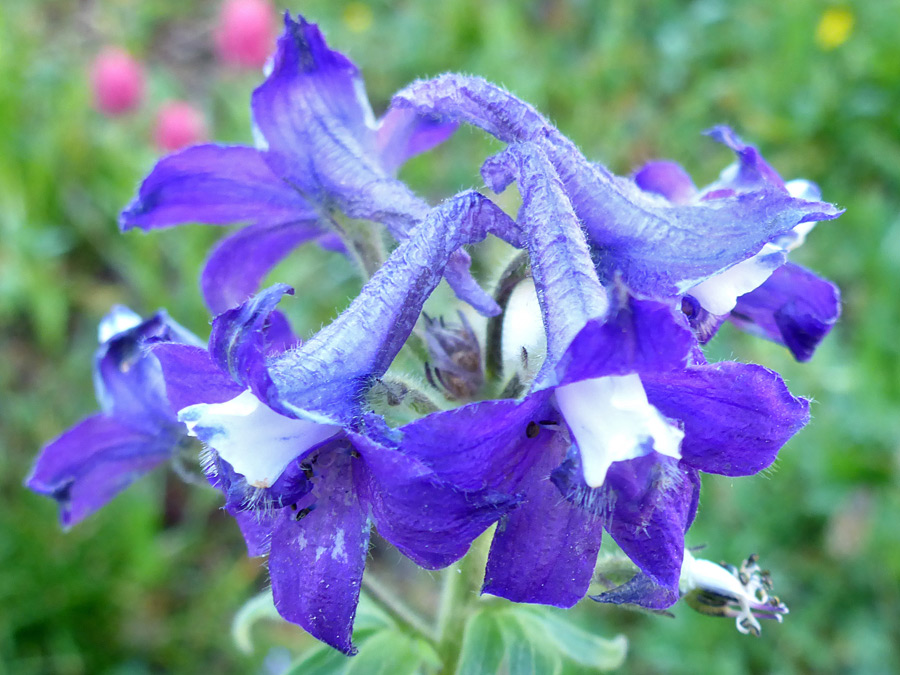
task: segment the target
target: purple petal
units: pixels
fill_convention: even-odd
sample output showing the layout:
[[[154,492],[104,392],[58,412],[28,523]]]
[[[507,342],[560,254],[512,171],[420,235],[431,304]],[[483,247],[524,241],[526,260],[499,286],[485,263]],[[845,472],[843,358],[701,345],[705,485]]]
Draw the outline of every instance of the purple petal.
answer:
[[[38,457],[26,484],[31,490],[54,498],[60,504],[60,519],[63,526],[68,528],[97,510],[134,481],[168,459],[181,436],[175,431],[150,435],[134,429],[110,417],[98,414],[87,418],[47,445]]]
[[[601,252],[599,267],[609,281],[619,275],[634,292],[655,297],[675,297],[708,277],[758,252],[764,244],[803,222],[835,218],[842,212],[829,204],[791,198],[783,188],[768,185],[752,192],[737,194],[732,190],[699,204],[671,205],[643,193],[633,181],[616,177],[602,166],[588,162],[577,148],[532,107],[497,86],[477,78],[448,74],[432,80],[416,82],[394,96],[393,106],[408,107],[421,114],[431,114],[476,125],[506,142],[533,141],[540,145],[555,168],[594,246]]]
[[[275,173],[297,188],[309,200],[324,209],[338,208],[349,217],[383,223],[398,241],[407,238],[427,214],[430,207],[403,183],[392,177],[392,170],[382,165],[376,143],[373,118],[358,69],[344,55],[329,49],[318,27],[300,17],[298,23],[285,14],[285,31],[279,40],[271,75],[253,94],[252,105],[255,123],[268,143],[266,159]],[[468,274],[468,255],[459,251],[448,271],[448,281],[463,300],[487,315],[499,314],[499,308]]]
[[[222,403],[238,396],[245,389],[219,368],[206,349],[187,345],[163,344],[154,347],[154,355],[161,365],[168,397],[175,411],[200,403]]]
[[[819,343],[830,331],[841,312],[840,291],[835,285],[798,265],[787,263],[775,271],[770,278],[754,291],[739,297],[737,305],[728,318],[740,328],[787,346],[798,361],[805,361],[810,359]]]
[[[614,463],[610,469],[603,489],[608,490],[610,507],[606,529],[632,561],[655,582],[670,591],[668,605],[678,600],[678,586],[684,546],[684,534],[692,518],[699,484],[695,472],[678,464],[677,460],[654,453],[636,459]]]
[[[228,511],[235,519],[239,526],[246,543],[249,557],[257,557],[266,555],[270,552],[272,533],[279,520],[280,513],[260,510],[241,510],[229,506]]]
[[[613,375],[624,375],[636,372],[643,378],[645,374],[660,371],[679,371],[685,367],[696,340],[682,318],[676,316],[668,304],[627,296],[619,301],[621,305],[606,322],[589,321],[575,338],[559,363],[558,374],[560,384]]]
[[[562,434],[542,429],[532,442],[539,450],[527,476],[519,485],[525,502],[500,521],[493,540],[487,565],[483,591],[517,602],[529,602],[569,608],[585,596],[592,577],[602,537],[602,523],[600,519],[560,498],[559,492],[549,479],[551,470],[562,461],[567,444]]]
[[[394,174],[410,157],[423,153],[444,142],[454,133],[458,125],[453,122],[446,122],[432,116],[421,116],[408,109],[390,108],[381,120],[376,135],[376,142],[382,165],[388,173]]]
[[[634,181],[641,190],[661,195],[671,203],[682,204],[689,202],[696,195],[697,190],[691,178],[681,165],[672,161],[659,160],[646,163],[634,176]]]
[[[286,222],[275,226],[266,224],[247,227],[219,241],[208,257],[201,278],[201,287],[208,307],[214,315],[231,308],[246,300],[258,290],[261,282],[271,269],[301,244],[322,235],[322,230],[315,221]]]
[[[743,191],[771,188],[786,190],[784,182],[780,175],[769,165],[755,147],[744,143],[730,127],[722,125],[708,130],[705,134],[734,151],[738,157],[738,163],[724,171],[719,181],[705,189],[705,191],[727,189]]]
[[[188,148],[160,160],[141,185],[137,196],[120,216],[120,228],[126,230],[136,227],[147,230],[193,222],[212,224],[227,224],[243,222],[259,225],[275,225],[311,217],[314,213],[306,201],[292,188],[273,173],[259,151],[249,147],[235,146],[201,145]]]
[[[502,153],[488,160],[482,170],[485,180],[496,191],[502,191],[512,178],[518,182],[523,201],[518,217],[518,223],[527,239],[533,277],[537,289],[548,340],[547,358],[536,380],[537,385],[547,384],[546,375],[552,373],[558,360],[587,320],[604,318],[609,306],[607,293],[600,283],[579,221],[553,167],[540,147],[532,143],[512,144]]]
[[[538,392],[522,401],[506,400],[477,402],[445,412],[433,413],[404,426],[401,448],[404,452],[420,460],[434,470],[441,478],[466,490],[490,489],[512,492],[527,473],[546,442],[529,437],[529,423],[553,418],[548,392]]]
[[[256,397],[278,412],[288,414],[280,408],[274,385],[269,374],[266,358],[270,352],[267,332],[270,318],[284,294],[294,295],[293,289],[283,284],[275,284],[259,293],[237,307],[227,310],[215,318],[210,336],[209,351],[221,370],[229,374],[236,383],[252,390]]]
[[[513,497],[486,491],[466,492],[451,484],[438,480],[434,472],[415,459],[357,435],[352,439],[364,462],[364,469],[354,474],[361,502],[369,504],[378,533],[419,565],[429,569],[444,568],[464,555],[473,540],[517,502]]]
[[[508,239],[517,237],[514,223],[492,202],[477,193],[469,192],[457,196],[432,210],[426,220],[410,239],[403,242],[364,287],[348,309],[301,347],[275,359],[272,370],[281,398],[294,410],[317,410],[335,420],[335,415],[354,417],[359,394],[372,377],[378,377],[385,372],[413,329],[424,303],[439,282],[452,252],[464,245],[481,241],[489,232]]]
[[[197,338],[170,319],[165,312],[161,311],[133,327],[112,336],[100,346],[95,355],[94,372],[95,391],[103,412],[132,428],[153,435],[163,428],[177,426],[174,412],[167,399],[161,368],[156,358],[149,350],[150,345],[168,342],[198,342]]]
[[[590,597],[594,600],[603,603],[635,605],[649,609],[660,610],[669,607],[678,600],[678,595],[674,594],[671,588],[657,584],[648,576],[642,573],[638,573],[627,582],[606,592]]]
[[[284,509],[273,532],[269,562],[269,569],[276,608],[282,617],[301,626],[316,638],[347,654],[356,653],[351,641],[352,630],[369,541],[369,523],[354,489],[349,457],[341,456],[318,478],[309,505],[304,500],[297,504],[298,510]]]
[[[757,365],[724,362],[677,371],[641,374],[649,401],[665,415],[683,422],[685,433],[681,448],[683,463],[702,471],[732,476],[755,474],[771,465],[779,449],[809,421],[808,401],[791,395],[781,377],[775,372]]]

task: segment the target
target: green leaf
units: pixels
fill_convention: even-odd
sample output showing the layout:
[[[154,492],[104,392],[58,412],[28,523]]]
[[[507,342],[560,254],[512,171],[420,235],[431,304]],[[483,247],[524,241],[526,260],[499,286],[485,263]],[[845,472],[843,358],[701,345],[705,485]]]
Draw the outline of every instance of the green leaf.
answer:
[[[523,608],[517,612],[518,620],[524,625],[529,626],[529,632],[542,636],[547,643],[551,644],[568,659],[591,669],[601,671],[616,669],[622,665],[626,655],[628,642],[625,636],[621,635],[608,639],[593,634],[571,623],[552,610]]]
[[[519,619],[519,613],[515,611],[506,611],[502,613],[507,619],[500,626],[506,651],[506,662],[509,675],[547,675],[560,673],[562,668],[562,660],[555,649],[547,649],[545,640],[546,636],[532,630],[533,626],[523,623]]]
[[[326,645],[322,644],[304,653],[299,660],[294,662],[283,675],[342,675],[347,672],[352,659],[357,657],[349,657]]]
[[[460,656],[456,671],[457,675],[480,675],[497,671],[503,659],[505,651],[505,646],[502,633],[496,618],[496,613],[485,609],[473,615],[466,624],[464,632]]]
[[[349,675],[415,675],[426,660],[431,662],[433,653],[430,647],[404,633],[394,630],[383,630],[368,638],[361,646],[358,654],[350,660],[344,674]]]
[[[239,650],[248,654],[253,652],[252,628],[255,623],[261,619],[274,619],[283,621],[275,608],[271,590],[269,589],[255,596],[246,602],[235,615],[232,625],[232,638]]]

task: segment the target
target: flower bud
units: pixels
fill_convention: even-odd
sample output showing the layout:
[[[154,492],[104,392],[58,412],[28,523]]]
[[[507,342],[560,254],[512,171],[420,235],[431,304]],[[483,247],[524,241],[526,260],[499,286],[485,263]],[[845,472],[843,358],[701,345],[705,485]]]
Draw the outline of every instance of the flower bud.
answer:
[[[432,385],[442,390],[450,400],[471,398],[480,390],[484,380],[479,342],[464,314],[460,311],[461,324],[446,324],[442,318],[435,320],[425,315],[426,326],[425,335],[431,363],[426,365],[426,376]]]
[[[275,15],[271,4],[265,0],[229,0],[222,5],[215,33],[216,48],[220,59],[225,63],[246,68],[262,68],[274,47],[275,35]]]
[[[142,66],[126,51],[117,47],[108,47],[99,53],[91,65],[90,75],[94,104],[95,108],[104,115],[113,117],[125,114],[137,108],[140,104],[144,94],[144,75]]]
[[[203,114],[189,103],[182,101],[170,101],[162,105],[157,114],[154,132],[154,142],[159,149],[165,151],[174,151],[201,141],[206,135],[206,124]]]

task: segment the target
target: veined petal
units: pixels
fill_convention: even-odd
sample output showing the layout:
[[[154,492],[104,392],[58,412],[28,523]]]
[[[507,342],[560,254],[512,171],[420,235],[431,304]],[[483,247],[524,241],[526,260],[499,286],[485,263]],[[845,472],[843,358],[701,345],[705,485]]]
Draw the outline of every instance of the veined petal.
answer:
[[[218,314],[241,303],[258,291],[260,283],[272,268],[299,246],[322,235],[323,231],[316,221],[286,222],[275,226],[267,224],[249,226],[224,238],[215,245],[205,264],[201,278],[201,286],[206,303],[213,315]]]
[[[353,469],[349,458],[340,457],[316,482],[314,490],[309,497],[297,504],[298,510],[282,509],[272,535],[269,570],[276,609],[282,617],[301,626],[314,637],[347,654],[353,654],[356,650],[351,641],[352,629],[368,547],[370,527],[365,510],[359,502],[353,486]]]
[[[511,144],[504,152],[487,160],[481,170],[485,180],[495,191],[501,191],[513,180],[517,180],[523,201],[517,220],[527,240],[532,272],[547,332],[547,358],[536,380],[536,386],[553,385],[553,372],[559,359],[586,321],[604,318],[609,307],[608,297],[597,276],[583,231],[554,168],[538,145],[531,143]]]
[[[713,191],[703,202],[678,205],[642,191],[633,181],[616,177],[600,165],[588,162],[575,146],[533,108],[501,88],[478,78],[450,74],[410,85],[395,96],[393,105],[408,107],[422,114],[432,114],[476,125],[506,142],[533,141],[539,145],[555,168],[576,213],[600,255],[598,267],[608,281],[619,275],[634,292],[655,297],[674,297],[707,278],[759,252],[766,243],[792,230],[799,223],[835,218],[842,212],[829,204],[792,198],[784,188],[762,180],[758,189],[737,194],[734,189]]]
[[[602,537],[602,521],[590,513],[561,499],[558,489],[548,480],[551,471],[564,458],[566,445],[561,433],[542,429],[532,442],[537,449],[532,455],[535,459],[523,481],[517,486],[523,495],[524,503],[500,521],[492,543],[486,570],[483,592],[504,597],[515,602],[541,603],[561,607],[571,607],[584,597],[592,577]]]
[[[639,375],[634,373],[623,376],[610,376],[578,381],[555,389],[555,398],[579,449],[585,483],[591,488],[600,487],[605,481],[608,470],[613,463],[638,457],[653,451],[677,459],[681,457],[679,447],[684,433],[664,418],[656,408],[649,403]]]
[[[261,402],[251,391],[247,390],[232,400],[216,404],[197,404],[181,410],[178,419],[186,424],[190,433],[212,448],[240,474],[244,476],[250,486],[258,488],[270,488],[291,462],[341,431],[341,427],[286,417],[276,412]]]
[[[788,347],[798,361],[806,361],[810,358],[821,340],[828,334],[840,315],[841,301],[839,289],[829,281],[798,265],[787,263],[775,271],[770,278],[755,290],[738,298],[737,304],[728,319],[741,328]]]
[[[151,435],[130,427],[111,417],[99,414],[87,418],[47,445],[38,457],[25,485],[32,490],[51,497],[59,503],[61,524],[68,528],[97,510],[134,481],[168,459],[180,438],[179,434],[173,432]]]
[[[507,239],[519,241],[515,224],[496,205],[477,193],[469,192],[457,196],[432,210],[413,236],[402,243],[365,286],[347,310],[298,349],[289,351],[271,362],[270,371],[277,385],[281,401],[292,411],[318,411],[336,421],[342,417],[353,419],[359,394],[372,378],[383,374],[401,348],[417,321],[425,301],[439,282],[452,252],[464,245],[481,241],[489,232]]]
[[[298,192],[273,173],[258,150],[241,146],[198,145],[161,159],[141,185],[137,196],[120,216],[120,228],[126,230],[136,227],[147,230],[194,222],[220,225],[243,222],[264,226],[293,222],[314,216],[314,212]]]
[[[642,379],[650,402],[664,414],[676,417],[684,424],[684,438],[681,449],[682,461],[687,465],[706,472],[733,476],[754,474],[768,467],[774,460],[778,451],[809,419],[809,401],[792,396],[778,374],[761,366],[731,362],[722,362],[703,366],[693,366],[682,370],[643,375]]]

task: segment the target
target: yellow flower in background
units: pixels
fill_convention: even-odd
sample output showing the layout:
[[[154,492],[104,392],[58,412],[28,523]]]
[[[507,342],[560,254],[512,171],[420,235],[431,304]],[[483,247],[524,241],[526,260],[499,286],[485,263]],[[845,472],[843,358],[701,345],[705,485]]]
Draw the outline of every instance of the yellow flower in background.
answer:
[[[366,31],[371,27],[374,18],[371,8],[362,2],[351,2],[345,8],[343,14],[343,20],[348,29],[352,32],[357,33],[361,33]]]
[[[855,19],[850,9],[846,8],[829,8],[823,14],[817,27],[815,36],[817,44],[824,50],[832,50],[845,43],[852,32]]]

